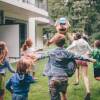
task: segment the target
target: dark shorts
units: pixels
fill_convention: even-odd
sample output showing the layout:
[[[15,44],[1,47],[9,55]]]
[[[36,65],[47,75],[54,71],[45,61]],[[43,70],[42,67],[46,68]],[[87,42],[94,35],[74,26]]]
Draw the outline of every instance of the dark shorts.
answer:
[[[77,60],[76,59],[76,64],[80,66],[83,66],[88,67],[87,61]]]
[[[53,80],[49,81],[49,87],[51,98],[51,100],[61,100],[60,96],[60,92],[65,93],[66,93],[68,84],[67,80]]]
[[[94,68],[94,77],[100,77],[100,68]]]

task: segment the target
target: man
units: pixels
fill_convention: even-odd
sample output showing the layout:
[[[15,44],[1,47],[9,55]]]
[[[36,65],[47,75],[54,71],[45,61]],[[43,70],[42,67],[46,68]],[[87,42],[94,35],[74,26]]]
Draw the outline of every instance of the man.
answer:
[[[49,46],[51,44],[55,43],[56,40],[63,38],[65,38],[66,33],[68,29],[70,26],[69,21],[64,17],[59,18],[56,22],[55,25],[57,32],[48,42],[47,45]]]

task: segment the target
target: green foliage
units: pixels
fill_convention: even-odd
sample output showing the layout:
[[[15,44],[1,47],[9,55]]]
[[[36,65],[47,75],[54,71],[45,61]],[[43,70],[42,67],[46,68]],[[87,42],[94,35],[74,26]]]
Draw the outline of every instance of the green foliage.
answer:
[[[96,40],[100,40],[100,32],[98,33],[96,33],[90,36],[90,40],[92,43]]]
[[[51,17],[54,21],[58,18],[62,16],[67,16],[71,24],[71,29],[69,30],[74,31],[79,31],[86,32],[89,36],[95,33],[96,33],[100,32],[100,0],[48,0],[49,12],[49,13]],[[69,1],[65,3],[64,1]]]

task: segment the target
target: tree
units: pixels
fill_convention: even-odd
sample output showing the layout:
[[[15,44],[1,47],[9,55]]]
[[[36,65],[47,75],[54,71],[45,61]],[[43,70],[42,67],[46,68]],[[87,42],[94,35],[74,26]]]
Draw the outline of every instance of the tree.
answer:
[[[81,31],[87,33],[89,36],[95,33],[97,33],[97,35],[100,31],[100,0],[48,0],[49,9],[49,13],[51,17],[54,21],[59,17],[63,16],[67,16],[67,17],[69,20],[71,24],[71,30],[74,31]],[[66,3],[64,2],[67,1]]]

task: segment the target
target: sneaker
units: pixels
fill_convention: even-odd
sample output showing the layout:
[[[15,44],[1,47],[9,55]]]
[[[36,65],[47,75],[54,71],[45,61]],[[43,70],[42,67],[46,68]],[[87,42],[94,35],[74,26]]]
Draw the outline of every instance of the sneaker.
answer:
[[[84,100],[90,100],[90,93],[87,93]]]

